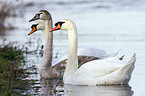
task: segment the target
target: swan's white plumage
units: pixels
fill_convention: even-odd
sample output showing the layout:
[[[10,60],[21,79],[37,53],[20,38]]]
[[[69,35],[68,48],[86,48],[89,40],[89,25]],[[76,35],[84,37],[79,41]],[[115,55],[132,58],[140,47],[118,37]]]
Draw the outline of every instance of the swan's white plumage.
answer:
[[[108,84],[127,84],[129,82],[131,75],[132,72],[134,68],[135,60],[136,60],[135,55],[130,59],[130,61],[126,63],[122,61],[117,59],[114,57],[106,58],[102,60],[95,60],[87,63],[81,66],[74,74],[70,79],[72,79],[67,82],[66,80],[67,85],[68,84],[83,85],[91,85]]]
[[[63,80],[65,84],[83,85],[92,85],[116,84],[128,84],[128,83],[130,80],[132,72],[133,72],[134,66],[136,60],[135,53],[128,62],[126,62],[126,63],[122,61],[117,58],[113,57],[106,58],[104,59],[91,61],[86,63],[83,65],[78,69],[77,66],[78,65],[77,60],[77,34],[75,25],[71,20],[65,19],[58,22],[64,22],[61,27],[60,29],[67,31],[68,31],[69,46],[68,51],[68,60],[66,68],[64,75]]]

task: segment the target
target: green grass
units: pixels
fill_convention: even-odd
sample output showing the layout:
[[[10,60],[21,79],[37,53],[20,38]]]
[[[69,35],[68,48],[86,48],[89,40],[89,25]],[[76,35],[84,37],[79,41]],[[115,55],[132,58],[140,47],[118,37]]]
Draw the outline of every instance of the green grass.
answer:
[[[13,42],[12,44],[11,42],[7,44],[4,43],[0,45],[0,96],[8,96],[6,95],[18,96],[25,91],[30,89],[32,86],[33,84],[34,86],[35,81],[31,80],[24,79],[26,78],[32,73],[28,70],[36,70],[35,66],[28,67],[27,68],[25,64],[26,62],[24,54],[29,53],[21,47],[20,46],[16,46],[16,43]],[[21,91],[16,91],[19,90]],[[25,65],[25,69],[24,67]]]

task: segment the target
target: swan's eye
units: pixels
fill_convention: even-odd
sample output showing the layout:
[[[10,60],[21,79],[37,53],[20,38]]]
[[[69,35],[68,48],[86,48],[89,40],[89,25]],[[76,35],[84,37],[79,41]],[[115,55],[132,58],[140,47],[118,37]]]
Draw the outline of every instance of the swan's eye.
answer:
[[[34,26],[37,30],[37,25],[39,24],[33,24],[31,27],[33,30]]]
[[[55,27],[50,30],[50,32],[61,29],[62,24],[66,22],[57,22],[56,24],[55,22]]]
[[[40,19],[40,15],[44,13],[39,13],[35,15],[34,18],[36,18]]]
[[[66,23],[64,22],[58,22],[54,24],[56,25],[54,26],[58,26],[58,24],[60,24],[60,28],[61,27],[63,23]]]
[[[57,24],[59,23],[55,23],[55,26],[59,25]]]
[[[29,20],[29,22],[40,19],[40,15],[44,13],[37,13],[33,18]]]
[[[35,18],[39,18],[38,14],[37,14],[33,17]]]

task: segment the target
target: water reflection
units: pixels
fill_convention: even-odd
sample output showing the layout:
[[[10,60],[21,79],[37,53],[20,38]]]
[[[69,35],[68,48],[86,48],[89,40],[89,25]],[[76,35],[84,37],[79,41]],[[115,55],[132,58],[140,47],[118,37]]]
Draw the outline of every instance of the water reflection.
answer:
[[[64,94],[63,82],[62,79],[58,78],[60,79],[56,78],[49,78],[49,79],[45,81],[46,80],[41,79],[40,87],[41,86],[40,94],[46,96],[58,96],[59,95],[60,96]]]
[[[133,96],[133,92],[134,93],[131,89],[133,89],[128,85],[121,85],[99,86],[79,86],[71,85],[63,84],[63,81],[61,79],[51,78],[53,79],[49,79],[47,85],[43,83],[45,81],[41,81],[41,85],[40,86],[42,87],[39,93],[40,94],[46,96]]]
[[[108,86],[80,86],[68,85],[64,85],[65,91],[65,96],[132,96],[134,92],[132,91],[130,86],[128,85],[124,85],[120,86],[122,85]]]

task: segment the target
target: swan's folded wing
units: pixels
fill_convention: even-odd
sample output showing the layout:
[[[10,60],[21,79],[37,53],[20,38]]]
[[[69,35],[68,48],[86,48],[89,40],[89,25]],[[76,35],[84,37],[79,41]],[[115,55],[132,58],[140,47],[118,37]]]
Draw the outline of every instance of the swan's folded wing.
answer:
[[[81,56],[92,56],[100,58],[103,56],[107,55],[107,53],[103,50],[97,48],[89,47],[79,47],[78,50],[78,55]]]
[[[74,77],[77,77],[81,78],[81,76],[83,76],[87,78],[87,77],[90,78],[94,78],[104,76],[108,74],[112,74],[111,73],[117,70],[122,66],[123,66],[124,62],[121,61],[116,59],[111,59],[111,60],[107,58],[108,59],[96,60],[92,61],[87,63],[83,65],[78,69],[74,75],[76,76]]]
[[[108,54],[104,51],[103,50],[91,47],[80,47],[79,46],[77,55],[80,56],[92,56],[100,58],[103,58],[111,56],[112,55],[106,55]],[[54,65],[66,59],[67,59],[68,55],[68,51],[67,51],[64,53],[63,54],[53,61],[53,65]]]

